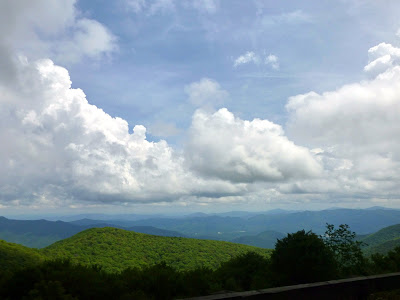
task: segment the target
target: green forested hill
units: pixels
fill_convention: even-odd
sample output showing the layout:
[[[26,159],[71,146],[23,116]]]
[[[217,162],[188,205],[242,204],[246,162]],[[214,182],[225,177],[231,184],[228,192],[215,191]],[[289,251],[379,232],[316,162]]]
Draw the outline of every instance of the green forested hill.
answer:
[[[362,239],[362,241],[370,246],[374,246],[400,237],[400,224],[399,224],[391,226],[387,227],[386,227],[376,232],[369,235]]]
[[[400,224],[386,227],[374,233],[367,236],[360,241],[364,242],[366,245],[364,252],[367,254],[378,253],[385,254],[396,247],[400,245]]]
[[[21,268],[26,267],[32,266],[41,262],[44,260],[44,257],[40,254],[38,250],[30,248],[25,247],[21,245],[10,243],[0,240],[0,273],[5,273],[16,270]]]
[[[395,248],[400,246],[400,237],[398,237],[398,238],[384,242],[380,244],[374,246],[368,247],[364,249],[364,253],[367,255],[378,253],[386,255],[387,253]]]
[[[103,267],[104,270],[115,272],[120,271],[128,267],[142,267],[152,265],[163,261],[179,270],[187,270],[202,266],[214,269],[218,267],[222,262],[227,261],[232,257],[251,251],[256,252],[265,256],[269,256],[270,250],[227,242],[207,240],[203,240],[174,237],[165,237],[142,234],[115,228],[95,228],[86,230],[64,240],[55,243],[41,250],[41,253],[50,258],[70,258],[73,262],[77,262],[83,264],[97,264]]]

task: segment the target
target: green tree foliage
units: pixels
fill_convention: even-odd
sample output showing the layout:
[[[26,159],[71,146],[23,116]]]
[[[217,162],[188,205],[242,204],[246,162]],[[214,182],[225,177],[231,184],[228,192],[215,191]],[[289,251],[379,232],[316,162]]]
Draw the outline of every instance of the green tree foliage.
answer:
[[[132,269],[125,270],[122,274],[125,283],[129,290],[138,290],[147,295],[152,295],[156,299],[169,299],[178,294],[181,289],[182,283],[181,274],[174,269],[163,262],[153,266],[147,267],[142,270]]]
[[[56,260],[54,261],[46,261],[35,267],[31,267],[15,272],[11,278],[0,288],[0,299],[24,299],[24,297],[28,299],[113,299],[113,294],[112,290],[115,286],[113,277],[96,267],[88,267],[72,264],[68,261],[64,260]]]
[[[251,251],[256,252],[266,257],[269,256],[270,250],[227,242],[208,240],[203,240],[175,237],[166,237],[156,236],[132,232],[120,229],[106,227],[89,229],[79,233],[70,238],[57,242],[50,246],[41,250],[41,253],[50,258],[68,258],[73,262],[88,265],[97,264],[103,267],[104,270],[111,272],[119,272],[129,267],[134,268],[142,268],[163,262],[179,270],[191,270],[202,267],[216,269],[222,262],[226,261],[235,256]]]
[[[277,242],[276,247],[269,258],[265,250],[249,247],[243,249],[255,249],[260,252],[228,252],[230,259],[220,260],[216,268],[207,267],[208,263],[198,264],[200,256],[200,261],[215,260],[222,253],[221,249],[235,244],[212,241],[199,241],[190,239],[168,238],[147,239],[146,235],[142,235],[124,231],[105,228],[87,231],[64,243],[56,243],[57,252],[53,252],[54,260],[42,255],[49,249],[42,251],[0,241],[0,299],[10,300],[19,299],[33,300],[46,299],[74,300],[81,299],[114,299],[118,300],[139,299],[172,299],[208,295],[222,290],[241,291],[327,280],[350,275],[359,275],[366,270],[371,274],[400,271],[400,246],[386,255],[376,254],[371,256],[371,260],[362,258],[365,266],[361,271],[354,268],[346,275],[339,263],[344,263],[348,267],[358,262],[359,249],[355,249],[354,235],[347,225],[342,225],[337,229],[328,225],[326,234],[322,237],[304,230],[288,235]],[[110,257],[117,262],[126,258],[125,267],[119,271],[106,268],[103,259]],[[129,268],[134,251],[142,253],[134,259],[141,259],[145,262]],[[121,252],[110,250],[110,247],[120,247],[126,253],[116,258]],[[161,260],[167,257],[168,251],[175,254],[166,261]],[[75,260],[59,258],[75,256]],[[183,260],[186,268],[178,268]],[[172,259],[177,259],[180,263],[174,264]],[[99,255],[99,259],[95,260],[94,255]],[[179,257],[187,253],[188,257]],[[147,253],[142,249],[148,247]],[[345,259],[353,260],[352,264]],[[177,247],[183,248],[178,252]]]
[[[277,241],[275,250],[271,253],[271,273],[274,283],[279,286],[284,285],[289,285],[322,281],[332,279],[337,276],[337,265],[332,251],[323,241],[318,235],[310,231],[306,232],[303,230],[292,234],[288,234],[287,237]]]
[[[363,238],[361,241],[365,243],[364,248],[363,246],[363,251],[365,255],[369,256],[374,253],[386,254],[391,250],[392,250],[398,246],[400,246],[400,224],[390,226],[382,229]]]
[[[248,253],[240,255],[222,264],[220,268],[215,273],[221,284],[221,289],[240,291],[244,291],[254,289],[259,289],[268,287],[269,283],[269,260],[263,256],[254,252],[248,252]]]
[[[325,233],[322,237],[324,242],[334,254],[339,267],[339,271],[341,276],[357,275],[365,273],[364,269],[366,261],[362,253],[361,247],[363,244],[363,242],[355,240],[356,234],[355,232],[352,232],[347,224],[343,224],[339,225],[339,228],[335,229],[334,225],[330,224],[327,224]]]
[[[367,257],[377,253],[385,255],[386,254],[397,247],[400,247],[400,238],[395,239],[391,240],[390,240],[377,245],[371,247],[367,247],[363,249],[363,252],[366,257],[367,255]]]
[[[172,267],[162,263],[140,269],[136,268],[129,268],[120,273],[108,273],[96,266],[90,267],[72,263],[68,260],[45,261],[35,267],[30,267],[17,271],[10,277],[0,283],[0,299],[50,299],[70,300],[83,299],[122,299],[171,299],[205,295],[221,290],[231,289],[229,290],[239,291],[257,287],[266,287],[267,283],[263,277],[267,273],[265,267],[267,259],[255,253],[250,253],[234,259],[215,271],[207,268],[201,268],[185,271],[178,271]],[[227,274],[233,271],[232,275]]]
[[[0,281],[5,280],[4,278],[8,276],[13,272],[20,269],[31,266],[35,266],[41,262],[44,261],[44,257],[35,249],[28,248],[21,245],[10,243],[0,240]]]
[[[394,225],[383,228],[376,232],[369,235],[362,239],[363,242],[367,244],[367,246],[375,246],[388,241],[400,238],[400,224],[395,224],[397,225]]]
[[[372,267],[372,273],[378,274],[381,273],[396,272],[400,272],[400,246],[390,251],[385,255],[378,253],[371,255]]]

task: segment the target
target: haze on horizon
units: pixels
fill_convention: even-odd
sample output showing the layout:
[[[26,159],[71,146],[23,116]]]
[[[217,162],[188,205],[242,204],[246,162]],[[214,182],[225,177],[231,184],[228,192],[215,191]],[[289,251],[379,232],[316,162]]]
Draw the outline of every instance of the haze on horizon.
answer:
[[[123,212],[128,213],[251,211],[275,209],[321,209],[331,207],[348,207],[359,208],[377,206],[400,208],[400,2],[393,0],[383,1],[276,1],[202,0],[185,1],[169,0],[127,0],[107,1],[69,0],[9,1],[0,2],[0,181],[0,214],[31,213]]]

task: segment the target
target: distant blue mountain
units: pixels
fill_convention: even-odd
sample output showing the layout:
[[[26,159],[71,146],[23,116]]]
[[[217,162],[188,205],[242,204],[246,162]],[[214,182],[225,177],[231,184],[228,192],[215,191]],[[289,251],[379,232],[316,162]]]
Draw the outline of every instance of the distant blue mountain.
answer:
[[[206,236],[220,239],[231,240],[240,236],[247,235],[255,235],[266,230],[270,230],[285,233],[295,232],[302,229],[311,230],[318,234],[324,233],[326,228],[326,223],[333,224],[337,226],[341,224],[348,224],[352,230],[359,234],[369,234],[387,226],[400,223],[400,210],[378,209],[346,209],[342,208],[317,211],[288,212],[271,214],[265,213],[260,214],[246,218],[215,215],[211,215],[203,217],[199,217],[179,219],[169,218],[156,218],[146,219],[130,222],[130,225],[144,225],[181,232],[189,236]]]
[[[70,236],[82,230],[94,227],[114,227],[143,233],[166,236],[188,237],[219,240],[232,241],[244,236],[253,236],[253,242],[245,242],[251,245],[260,233],[265,232],[291,233],[302,229],[311,230],[318,234],[324,233],[327,223],[337,225],[348,224],[351,230],[360,235],[370,234],[388,226],[400,224],[400,210],[375,207],[367,209],[331,209],[319,211],[299,211],[293,212],[282,210],[275,210],[258,214],[251,212],[231,212],[219,214],[196,214],[188,216],[168,217],[153,216],[152,218],[146,218],[142,215],[107,215],[108,220],[85,218],[77,219],[73,215],[69,217],[74,220],[70,222],[39,220],[10,220],[0,216],[0,239],[21,244],[32,247],[43,247],[53,242]]]
[[[79,232],[90,228],[101,227],[115,227],[136,232],[169,237],[186,237],[185,235],[174,231],[156,228],[152,226],[135,226],[127,227],[119,226],[107,223],[101,220],[96,220],[84,219],[71,222],[40,220],[16,220],[8,219],[4,217],[0,217],[0,239],[10,242],[24,245],[29,247],[40,248],[47,246],[59,240],[67,238]]]
[[[231,242],[249,245],[258,247],[271,249],[275,248],[276,240],[281,239],[287,235],[285,234],[280,232],[274,231],[265,231],[256,235],[239,237],[231,240]]]

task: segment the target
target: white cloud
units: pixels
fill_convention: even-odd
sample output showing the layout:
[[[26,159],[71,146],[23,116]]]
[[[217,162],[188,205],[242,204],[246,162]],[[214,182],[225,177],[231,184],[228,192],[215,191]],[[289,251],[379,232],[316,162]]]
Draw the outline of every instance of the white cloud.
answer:
[[[368,50],[369,62],[364,68],[364,71],[370,74],[374,77],[379,74],[385,71],[395,65],[399,65],[400,61],[400,49],[395,47],[390,44],[385,43],[381,43],[378,45],[373,47]]]
[[[314,176],[320,174],[320,166],[309,151],[290,142],[284,135],[281,127],[265,120],[244,121],[236,118],[224,108],[212,115],[200,110],[195,113],[185,153],[177,152],[164,141],[151,142],[146,139],[146,127],[136,124],[131,134],[126,120],[112,117],[96,106],[89,104],[83,92],[78,89],[72,89],[68,71],[49,60],[41,60],[31,63],[22,57],[16,64],[17,74],[15,84],[11,86],[0,81],[0,139],[7,142],[0,149],[0,163],[3,167],[0,177],[0,202],[2,206],[25,207],[80,207],[100,204],[123,203],[191,202],[202,204],[240,202],[258,195],[265,195],[256,186],[259,181],[270,182],[285,181],[304,176]],[[203,80],[198,84],[211,83],[213,93],[225,95],[215,81]]]
[[[297,142],[310,147],[317,147],[323,149],[318,155],[326,170],[325,181],[336,182],[336,193],[344,193],[355,198],[361,195],[371,197],[392,197],[400,192],[398,185],[400,165],[400,142],[397,138],[400,134],[400,69],[398,57],[399,49],[383,43],[369,49],[370,62],[364,69],[369,72],[375,73],[375,78],[356,83],[346,85],[336,90],[320,94],[313,92],[291,97],[286,107],[290,114],[287,129],[289,136]],[[315,185],[309,183],[309,191],[316,188],[320,189],[322,184]]]
[[[110,55],[116,48],[116,38],[105,26],[95,20],[80,18],[75,6],[76,1],[68,0],[53,1],[49,0],[27,1],[17,0],[15,1],[3,1],[0,5],[0,46],[9,48],[11,52],[20,51],[28,55],[32,58],[47,57],[52,57],[56,59],[71,56],[78,58],[87,57],[97,59],[102,54]]]
[[[292,178],[315,176],[321,172],[321,167],[306,148],[301,147],[288,140],[280,126],[266,120],[255,119],[251,121],[245,121],[235,117],[231,112],[224,108],[212,114],[207,113],[201,110],[197,110],[194,115],[186,150],[186,158],[192,167],[204,176],[214,177],[235,182],[282,181]]]
[[[75,5],[76,1],[72,0],[62,0],[56,1],[44,0],[32,1],[16,0],[14,1],[2,1],[0,4],[0,18],[2,35],[2,39],[6,38],[10,39],[16,36],[17,39],[27,38],[29,40],[31,34],[37,35],[34,30],[37,29],[43,34],[47,36],[55,35],[63,30],[74,22],[76,15]]]
[[[76,22],[75,31],[71,39],[67,39],[57,45],[58,60],[66,62],[76,62],[80,60],[85,56],[96,59],[100,58],[104,55],[109,55],[117,50],[116,37],[103,25],[95,20],[87,19],[81,19]]]
[[[277,56],[270,54],[265,58],[265,64],[270,65],[273,69],[278,70],[279,68],[279,61]]]
[[[133,133],[129,132],[128,122],[120,118],[114,118],[95,106],[90,104],[81,90],[72,88],[67,69],[55,65],[49,60],[42,60],[32,63],[22,58],[17,63],[17,79],[14,85],[0,84],[0,139],[7,142],[0,149],[0,163],[2,170],[0,177],[0,202],[3,206],[54,207],[116,203],[151,203],[177,201],[188,198],[193,199],[203,198],[212,199],[217,202],[228,196],[242,195],[247,189],[246,184],[240,183],[234,184],[217,178],[213,179],[194,175],[191,170],[186,168],[182,154],[172,149],[165,141],[151,142],[146,139],[146,127],[139,125],[134,126]]]
[[[180,183],[186,176],[182,170],[180,159],[165,141],[151,142],[146,140],[146,129],[139,125],[135,126],[133,134],[128,132],[128,122],[119,118],[113,118],[97,107],[89,104],[81,90],[71,89],[71,83],[67,71],[63,68],[56,66],[49,60],[42,60],[35,63],[22,62],[20,66],[20,79],[16,88],[12,89],[2,86],[0,102],[2,107],[0,135],[1,140],[10,139],[9,143],[1,149],[0,160],[4,167],[0,180],[0,192],[3,201],[6,199],[37,202],[45,199],[79,200],[77,199],[109,202],[118,201],[155,201],[187,193],[186,187]]]
[[[242,55],[235,59],[234,64],[235,68],[241,65],[252,63],[259,65],[262,61],[266,65],[267,65],[271,66],[274,70],[278,70],[279,68],[279,60],[277,56],[272,54],[266,55],[264,50],[264,59],[259,55],[252,51],[247,51],[246,53]]]
[[[258,64],[260,63],[260,59],[258,55],[251,51],[249,51],[244,54],[244,55],[239,56],[234,62],[234,67],[236,67],[240,65],[245,64],[252,62],[256,64]]]
[[[154,15],[158,13],[165,13],[170,12],[175,10],[175,5],[174,0],[156,0],[152,2],[149,8],[149,15]]]
[[[198,82],[194,82],[184,88],[189,97],[189,101],[195,106],[198,107],[208,107],[208,108],[216,106],[222,104],[224,100],[229,96],[228,92],[222,89],[218,82],[208,78],[203,78]]]
[[[146,6],[146,0],[126,0],[126,3],[129,8],[130,9],[134,11],[135,13],[139,13],[143,11]]]

